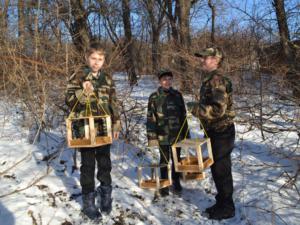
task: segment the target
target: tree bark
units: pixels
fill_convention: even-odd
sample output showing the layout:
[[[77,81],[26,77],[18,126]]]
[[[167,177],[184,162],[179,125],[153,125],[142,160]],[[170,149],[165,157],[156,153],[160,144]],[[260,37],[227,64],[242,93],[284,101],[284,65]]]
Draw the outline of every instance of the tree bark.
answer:
[[[179,13],[179,24],[180,30],[179,28],[180,38],[180,42],[183,49],[184,47],[184,50],[189,50],[191,43],[190,33],[190,29],[189,25],[190,25],[189,19],[191,6],[191,1],[182,0],[178,0],[180,8]]]
[[[25,26],[25,14],[24,12],[25,8],[25,4],[24,0],[18,0],[18,35],[21,52],[24,48],[24,44]]]
[[[215,42],[215,20],[216,12],[215,5],[211,3],[213,2],[210,0],[208,0],[208,6],[209,6],[211,10],[211,15],[212,13],[211,18],[212,19],[211,26],[211,42],[214,46]]]
[[[151,35],[152,41],[151,45],[152,55],[152,72],[155,73],[157,72],[160,66],[160,60],[159,39],[162,27],[163,27],[163,22],[165,15],[166,6],[165,2],[150,0],[144,0],[148,14],[149,19],[151,24]],[[155,15],[154,10],[155,12],[155,3],[158,2],[157,6],[159,11],[155,17]]]
[[[9,0],[5,0],[2,4],[1,2],[0,13],[0,20],[1,30],[3,33],[1,34],[6,34],[8,26],[8,12],[9,2],[10,2]]]
[[[87,22],[88,14],[83,5],[83,0],[70,0],[71,6],[71,12],[73,19],[73,20],[70,25],[69,30],[71,34],[73,42],[78,52],[83,53],[89,45],[92,35],[89,27]]]
[[[130,0],[122,0],[122,12],[123,22],[125,34],[125,40],[124,47],[126,48],[125,55],[125,60],[126,60],[125,64],[131,86],[137,83],[137,77],[134,59],[134,46],[132,37],[132,33],[130,19]]]
[[[298,80],[299,82],[300,74],[300,70],[299,66],[297,66],[295,49],[294,49],[290,43],[290,37],[286,14],[284,4],[284,0],[273,0],[273,5],[275,9],[276,13],[277,20],[280,38],[281,48],[281,53],[284,57],[285,59],[285,63],[288,65],[289,69],[288,74],[287,72],[286,77],[288,81],[291,85],[293,90],[293,95],[298,99],[300,99],[300,86]]]

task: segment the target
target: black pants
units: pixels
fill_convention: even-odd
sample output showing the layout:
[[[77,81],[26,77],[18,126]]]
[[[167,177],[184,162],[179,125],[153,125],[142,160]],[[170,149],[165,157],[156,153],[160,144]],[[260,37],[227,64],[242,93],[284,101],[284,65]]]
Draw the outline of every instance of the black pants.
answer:
[[[233,181],[231,167],[232,167],[231,160],[231,153],[234,147],[235,133],[235,129],[233,124],[225,131],[221,133],[213,132],[208,132],[208,135],[211,139],[212,148],[214,160],[214,163],[211,168],[212,175],[217,191],[216,199],[217,203],[225,207],[229,207],[234,209],[234,205],[232,196],[233,194]]]
[[[180,173],[176,172],[175,169],[174,162],[173,158],[172,149],[170,145],[160,145],[160,164],[167,164],[170,159],[170,155],[171,153],[172,165],[172,177],[173,183],[179,183],[180,181]],[[160,171],[161,171],[161,178],[163,179],[167,179],[168,177],[168,172],[167,167],[162,167]],[[180,161],[180,148],[175,149],[177,150],[178,161]]]
[[[111,164],[110,153],[110,145],[103,146],[92,148],[81,148],[80,151],[81,152],[80,183],[82,187],[82,193],[87,194],[95,190],[95,166],[97,160],[97,178],[102,185],[111,185],[112,180],[110,172],[112,168]]]

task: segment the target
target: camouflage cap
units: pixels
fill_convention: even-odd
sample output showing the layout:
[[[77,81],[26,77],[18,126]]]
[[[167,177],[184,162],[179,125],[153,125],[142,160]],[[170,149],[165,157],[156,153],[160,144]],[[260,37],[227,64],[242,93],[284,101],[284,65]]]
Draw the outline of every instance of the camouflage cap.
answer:
[[[158,79],[159,79],[164,76],[169,76],[173,77],[173,73],[168,69],[161,69],[157,74]]]
[[[194,53],[195,56],[197,57],[212,56],[219,57],[217,58],[223,59],[224,56],[223,55],[222,51],[218,48],[212,47],[208,47],[210,48],[206,48],[199,52]]]

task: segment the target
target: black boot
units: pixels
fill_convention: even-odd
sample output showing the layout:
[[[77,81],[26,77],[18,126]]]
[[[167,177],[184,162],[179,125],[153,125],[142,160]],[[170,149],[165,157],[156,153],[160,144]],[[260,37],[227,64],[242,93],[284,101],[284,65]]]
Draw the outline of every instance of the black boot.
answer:
[[[182,187],[180,183],[179,179],[175,181],[173,181],[173,186],[174,194],[180,195],[182,191]]]
[[[205,209],[205,213],[210,214],[212,213],[219,208],[221,208],[222,207],[220,203],[216,202],[215,204]]]
[[[112,187],[111,185],[108,185],[104,186],[99,186],[97,189],[97,206],[100,207],[101,212],[104,212],[108,214],[112,211],[112,196],[111,198],[112,191]]]
[[[82,211],[89,219],[93,220],[99,218],[101,218],[101,214],[100,213],[95,206],[95,194],[94,192],[90,192],[92,193],[84,194],[82,196],[83,206]]]
[[[219,220],[231,218],[235,216],[235,209],[231,207],[218,207],[216,208],[209,213],[209,219]]]
[[[165,197],[169,195],[169,188],[167,187],[163,188],[162,187],[159,191],[159,193],[161,197]]]

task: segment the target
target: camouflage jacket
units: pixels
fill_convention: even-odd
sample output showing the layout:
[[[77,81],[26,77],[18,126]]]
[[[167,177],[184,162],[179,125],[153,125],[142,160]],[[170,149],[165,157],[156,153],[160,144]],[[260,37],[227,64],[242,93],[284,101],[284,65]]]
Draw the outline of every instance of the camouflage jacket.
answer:
[[[66,95],[65,103],[74,111],[70,112],[76,116],[87,116],[90,111],[93,116],[105,115],[107,114],[111,116],[112,120],[113,130],[118,132],[120,129],[120,119],[117,104],[115,86],[113,81],[111,75],[108,74],[102,71],[99,72],[97,77],[94,77],[88,68],[84,68],[79,72],[76,73],[71,76],[67,85]],[[82,83],[85,81],[91,81],[94,88],[95,95],[88,97],[83,91]],[[88,101],[90,104],[90,108],[87,104]]]
[[[222,132],[234,123],[233,118],[235,117],[235,113],[233,109],[232,88],[232,83],[227,77],[223,76],[221,70],[216,70],[206,74],[205,79],[204,78],[200,91],[200,100],[198,104],[192,108],[192,114],[197,117],[200,118],[205,130],[209,132]]]
[[[172,145],[175,141],[186,117],[186,111],[184,101],[182,96],[180,92],[171,88],[169,90],[165,90],[161,87],[159,87],[158,90],[150,95],[148,103],[147,122],[147,132],[148,142],[149,146],[162,145]],[[183,139],[187,133],[188,138],[189,137],[187,120],[183,128],[178,141]]]

